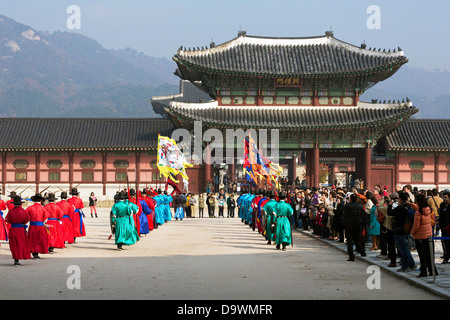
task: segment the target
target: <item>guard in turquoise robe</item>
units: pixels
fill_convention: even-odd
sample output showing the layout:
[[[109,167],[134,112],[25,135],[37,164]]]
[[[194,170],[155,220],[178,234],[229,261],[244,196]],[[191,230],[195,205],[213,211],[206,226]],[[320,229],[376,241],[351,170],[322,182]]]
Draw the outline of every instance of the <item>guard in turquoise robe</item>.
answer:
[[[133,213],[138,211],[138,207],[134,204],[128,203],[127,196],[123,191],[119,195],[119,201],[113,205],[111,210],[112,216],[111,215],[112,222],[115,228],[115,243],[120,251],[123,245],[132,245],[139,241],[139,236],[136,230],[134,221],[133,217]]]
[[[159,225],[165,224],[163,223],[165,222],[164,215],[164,199],[162,193],[161,195],[161,190],[158,190],[158,195],[152,198],[156,201],[155,210],[155,222]]]
[[[167,191],[164,191],[164,194],[162,195],[163,199],[163,203],[164,203],[163,207],[164,217],[165,222],[170,221],[171,221],[172,217],[171,209],[170,208],[170,204],[173,200],[173,197],[167,194]]]
[[[276,215],[276,230],[275,241],[277,245],[276,248],[280,250],[280,245],[282,245],[282,249],[286,251],[286,246],[291,244],[292,240],[292,233],[290,221],[290,217],[293,213],[293,210],[290,204],[285,201],[286,197],[285,192],[282,192],[279,197],[280,201],[274,206],[274,211]]]
[[[270,194],[270,200],[264,205],[263,209],[265,213],[266,217],[266,234],[267,244],[271,244],[271,242],[275,240],[274,235],[272,231],[272,224],[274,224],[276,219],[274,211],[274,207],[279,203],[274,199],[274,194]]]
[[[244,202],[244,209],[243,213],[244,219],[245,224],[251,224],[252,212],[253,210],[251,206],[252,201],[255,197],[255,195],[250,193],[245,197]]]

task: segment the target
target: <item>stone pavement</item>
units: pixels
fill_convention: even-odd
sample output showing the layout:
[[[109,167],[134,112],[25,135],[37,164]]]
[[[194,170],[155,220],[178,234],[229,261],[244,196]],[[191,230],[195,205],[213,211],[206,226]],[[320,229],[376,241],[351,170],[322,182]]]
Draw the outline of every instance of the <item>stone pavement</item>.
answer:
[[[358,253],[354,253],[356,258],[365,261],[370,264],[379,266],[381,270],[383,270],[392,274],[399,278],[403,279],[416,286],[445,298],[450,299],[450,263],[445,265],[441,264],[442,260],[440,257],[443,255],[441,240],[435,240],[435,265],[438,271],[439,275],[434,277],[430,276],[423,278],[418,278],[420,262],[418,254],[416,250],[412,250],[411,253],[417,265],[418,269],[407,272],[398,272],[397,270],[400,266],[397,259],[397,267],[388,267],[390,260],[376,257],[380,254],[380,250],[372,251],[367,250],[371,247],[371,244],[366,244],[366,257],[361,257]],[[318,238],[310,231],[303,230],[302,228],[296,228],[297,231],[323,242],[345,253],[345,259],[347,259],[347,245],[334,240],[327,240]]]

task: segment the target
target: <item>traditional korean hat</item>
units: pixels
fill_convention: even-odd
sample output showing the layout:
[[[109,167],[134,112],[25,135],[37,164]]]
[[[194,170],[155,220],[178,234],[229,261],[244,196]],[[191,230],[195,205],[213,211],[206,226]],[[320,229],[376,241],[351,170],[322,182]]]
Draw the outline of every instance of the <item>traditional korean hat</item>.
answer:
[[[130,191],[130,196],[135,196],[136,194],[135,188],[134,190],[133,188],[131,189],[130,189],[129,193]]]
[[[35,195],[31,197],[31,200],[34,202],[39,202],[43,200],[45,200],[45,198],[40,194],[42,193],[36,193]]]
[[[49,193],[48,197],[46,199],[49,201],[54,201],[58,198],[56,198],[54,193]]]
[[[72,188],[72,191],[69,193],[72,195],[78,195],[79,193],[77,189],[78,188]]]
[[[21,197],[17,195],[13,197],[13,204],[15,205],[19,205],[25,202],[21,199]]]
[[[17,195],[15,191],[12,191],[9,196],[11,198],[13,198]]]
[[[63,193],[62,191],[60,197],[61,199],[65,199],[69,196],[67,196],[67,192],[63,191]]]
[[[286,196],[287,196],[285,191],[282,191],[278,196],[279,199],[281,200],[286,198]]]
[[[128,198],[127,195],[128,194],[123,191],[122,191],[120,192],[119,193],[118,198],[119,200],[123,200]]]

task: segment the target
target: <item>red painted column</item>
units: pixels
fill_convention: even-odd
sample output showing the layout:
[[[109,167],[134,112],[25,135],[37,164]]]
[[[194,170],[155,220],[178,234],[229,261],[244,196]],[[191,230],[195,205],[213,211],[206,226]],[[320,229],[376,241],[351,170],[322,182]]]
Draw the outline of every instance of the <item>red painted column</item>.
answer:
[[[293,170],[292,179],[293,183],[294,183],[297,176],[297,157],[298,156],[294,155],[292,161]]]
[[[399,182],[399,153],[396,153],[395,156],[395,166],[394,179],[393,186],[391,186],[391,190],[394,191],[395,191],[395,187]]]
[[[136,188],[137,188],[136,192],[138,192],[138,187],[140,190],[140,178],[141,174],[140,161],[140,152],[138,151],[135,152],[136,170]]]
[[[36,193],[39,193],[40,177],[40,152],[36,152],[35,155],[36,164],[35,171],[35,177],[36,189]]]
[[[319,148],[317,147],[312,150],[312,164],[313,162],[312,169],[313,169],[312,172],[313,179],[311,180],[313,181],[312,186],[315,187],[319,188],[320,180],[319,178],[320,176],[319,172],[320,170],[319,152]]]
[[[364,189],[368,190],[373,191],[373,188],[371,176],[371,151],[370,144],[368,147],[364,149],[364,164],[363,171]]]
[[[439,191],[439,153],[435,153],[435,163],[434,167],[435,179],[436,189],[437,187]]]
[[[74,169],[73,164],[73,152],[69,152],[69,191],[70,189],[70,192],[73,187],[73,173]]]
[[[311,159],[312,155],[311,151],[308,149],[306,149],[305,152],[305,158],[306,156],[305,163],[305,172],[306,180],[308,184],[308,187],[311,187],[312,185],[311,172]]]
[[[103,195],[106,195],[107,174],[107,154],[108,153],[104,152],[102,154],[102,177],[103,191]]]

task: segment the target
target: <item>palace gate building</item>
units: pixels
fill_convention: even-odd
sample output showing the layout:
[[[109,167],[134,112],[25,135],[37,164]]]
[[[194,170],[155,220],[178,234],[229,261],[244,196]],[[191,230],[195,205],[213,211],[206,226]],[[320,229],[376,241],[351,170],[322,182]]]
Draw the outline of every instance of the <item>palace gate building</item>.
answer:
[[[366,187],[372,189],[375,184],[387,185],[390,192],[396,184],[410,184],[419,188],[450,188],[450,119],[427,120],[410,118],[419,110],[406,98],[402,101],[360,101],[360,96],[379,82],[391,77],[408,60],[401,49],[385,50],[368,48],[365,44],[357,46],[336,39],[330,31],[323,36],[298,38],[275,38],[250,36],[241,31],[236,38],[220,45],[211,44],[208,48],[179,48],[173,57],[175,73],[180,77],[180,94],[151,98],[151,104],[161,118],[133,119],[1,119],[0,145],[2,194],[7,195],[12,191],[21,192],[25,196],[44,190],[55,192],[77,187],[85,200],[93,191],[100,200],[111,200],[116,191],[129,185],[141,187],[163,187],[156,166],[156,155],[158,134],[170,136],[176,128],[190,129],[193,137],[195,123],[201,123],[203,132],[211,128],[222,130],[224,138],[226,129],[278,129],[279,162],[285,169],[284,174],[294,181],[297,176],[310,186],[338,183],[348,187],[355,178],[362,179]],[[204,191],[208,179],[213,182],[226,173],[229,180],[235,181],[242,178],[242,164],[235,153],[234,159],[225,159],[214,164],[200,164],[188,169],[190,191],[197,193]],[[239,147],[231,140],[224,145]]]

